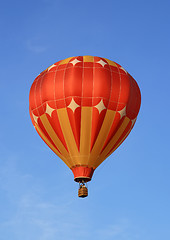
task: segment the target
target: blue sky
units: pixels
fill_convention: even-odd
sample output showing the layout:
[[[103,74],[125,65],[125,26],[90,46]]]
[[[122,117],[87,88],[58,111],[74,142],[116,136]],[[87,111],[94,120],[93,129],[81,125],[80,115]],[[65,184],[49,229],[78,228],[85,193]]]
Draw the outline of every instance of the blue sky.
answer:
[[[169,13],[170,2],[165,0],[157,1],[140,1],[88,0],[84,1],[72,0],[44,0],[16,1],[9,0],[1,2],[0,15],[0,62],[1,114],[0,123],[1,127],[0,140],[0,239],[5,240],[57,240],[73,239],[124,240],[157,240],[170,238],[170,186],[169,135],[170,103],[169,99],[170,77],[169,65],[170,47],[170,17]],[[93,179],[89,184],[89,197],[85,199],[78,199],[77,194],[78,186],[73,180],[72,173],[52,151],[41,140],[32,125],[29,115],[29,92],[32,82],[39,73],[55,62],[68,57],[79,55],[91,55],[104,57],[115,61],[124,67],[136,80],[140,87],[142,95],[142,103],[140,112],[134,128],[127,139],[118,150],[96,170]]]

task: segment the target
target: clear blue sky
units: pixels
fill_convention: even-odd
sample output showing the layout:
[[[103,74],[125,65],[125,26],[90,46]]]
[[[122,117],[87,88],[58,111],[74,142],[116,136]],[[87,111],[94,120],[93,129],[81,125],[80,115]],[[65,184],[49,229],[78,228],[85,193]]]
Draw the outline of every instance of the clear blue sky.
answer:
[[[170,26],[170,2],[165,0],[155,1],[146,0],[142,1],[86,0],[44,0],[16,1],[1,1],[0,12],[0,99],[1,104],[0,113],[0,239],[5,240],[83,240],[87,239],[108,240],[155,240],[170,239],[170,159],[169,155],[170,143],[169,137],[170,133],[170,99]],[[55,62],[68,57],[79,55],[91,55],[105,57],[119,63],[136,79],[140,87],[142,95],[142,105],[136,124],[130,135],[118,150],[96,170],[92,181],[89,185],[89,197],[85,199],[78,199],[77,194],[78,186],[73,180],[73,176],[71,172],[42,141],[34,129],[30,119],[28,110],[29,104],[28,100],[30,87],[35,77],[42,71]]]

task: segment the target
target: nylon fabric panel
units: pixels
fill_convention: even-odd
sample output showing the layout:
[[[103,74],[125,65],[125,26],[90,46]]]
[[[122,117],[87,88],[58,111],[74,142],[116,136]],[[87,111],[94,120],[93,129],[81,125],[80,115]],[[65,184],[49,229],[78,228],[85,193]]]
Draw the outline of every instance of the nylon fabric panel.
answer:
[[[97,168],[105,159],[107,155],[118,140],[121,136],[126,128],[130,120],[131,119],[129,119],[125,117],[121,125],[115,134],[112,138],[110,142],[108,143],[106,147],[100,155],[99,158],[99,160],[95,162],[94,163],[92,167]]]
[[[68,108],[67,107],[67,111],[70,123],[72,130],[77,146],[77,147],[79,151],[80,145],[80,136],[81,120],[81,108],[79,107],[73,111],[72,109]]]
[[[59,108],[64,108],[65,106],[65,100],[64,85],[64,80],[65,70],[63,69],[61,70],[57,70],[55,74],[55,84],[54,93],[56,102],[56,106],[57,110]]]
[[[120,114],[118,112],[114,112],[115,114],[113,122],[109,132],[103,146],[102,150],[103,152],[103,150],[107,145],[113,137],[115,133],[118,129],[120,122]]]
[[[75,60],[71,61],[73,63],[73,67],[71,68],[66,68],[65,72],[64,83],[64,89],[66,100],[66,106],[68,106],[67,110],[69,119],[73,133],[77,146],[77,147],[79,151],[80,143],[80,134],[81,114],[81,107],[82,85],[82,77],[83,73],[82,69],[83,65],[83,62],[78,62],[75,67],[74,65],[74,61]],[[83,59],[82,57],[77,59],[79,59],[79,61]]]
[[[130,85],[131,87],[130,81],[128,75],[124,74],[121,74],[121,83],[119,95],[119,101],[117,107],[117,111],[119,111],[123,109],[127,104],[129,99],[130,93]]]
[[[31,110],[34,110],[34,115],[39,116],[44,113],[44,108],[42,107],[41,100],[40,96],[39,96],[38,97],[36,93],[38,92],[38,95],[39,95],[40,95],[41,91],[41,89],[39,88],[37,90],[38,85],[39,87],[41,82],[42,80],[42,76],[41,78],[40,76],[39,81],[36,81],[32,84],[29,97],[29,100],[32,107],[31,106]]]
[[[117,68],[117,64],[114,62],[108,59],[104,58],[102,59],[105,59],[108,64]]]
[[[110,70],[106,69],[102,67],[98,68],[94,68],[93,83],[93,97],[96,98],[100,98],[108,100],[110,96],[111,82],[111,74]],[[95,105],[95,101],[93,104]]]
[[[82,68],[83,64],[82,61],[80,65],[79,63],[79,67],[77,66],[70,68],[66,68],[65,72],[64,81],[64,89],[65,97],[68,97],[73,96],[73,97],[77,96],[81,97],[82,93]]]
[[[131,83],[130,94],[127,106],[127,115],[130,119],[134,119],[136,118],[140,107],[141,99],[140,90],[135,80],[129,75],[129,78]]]
[[[110,98],[108,106],[108,108],[114,110],[112,111],[117,111],[117,107],[119,99],[120,91],[120,78],[119,73],[112,72],[112,87],[110,91]]]
[[[45,115],[47,114],[45,114],[41,116],[40,119],[42,121],[43,125],[47,132],[50,137],[61,153],[66,159],[67,157],[68,159],[69,155],[67,151],[56,134],[53,128],[48,120],[47,116]]]
[[[106,112],[106,108],[108,104],[110,96],[111,82],[111,74],[110,70],[104,68],[99,64],[100,67],[94,67],[93,82],[93,97],[92,104],[93,106],[97,106],[97,108],[93,108],[92,123],[92,130],[91,149],[92,149],[97,137],[104,120]],[[105,104],[104,106],[103,99],[105,100]]]
[[[41,103],[43,103],[49,100],[49,99],[51,100],[55,100],[55,98],[54,91],[52,91],[50,90],[55,88],[54,82],[55,76],[55,72],[47,72],[45,75],[41,84]]]
[[[93,62],[94,61],[94,57],[92,56],[83,56],[83,59],[84,63],[87,62]]]
[[[37,106],[35,99],[36,84],[36,81],[34,81],[31,87],[29,97],[30,107],[31,105],[30,110],[31,113],[31,110],[36,108]],[[38,112],[35,114],[38,115]]]
[[[92,126],[91,141],[91,149],[92,149],[94,145],[99,133],[103,123],[105,117],[106,111],[106,109],[104,110],[100,113],[99,114],[99,110],[95,108],[93,108],[92,113]]]
[[[131,127],[128,131],[124,131],[127,133],[123,135],[125,136],[121,139],[121,142],[120,140],[118,144],[116,144],[116,146],[112,149],[113,150],[109,152],[106,157],[107,158],[118,148],[127,137],[131,131],[133,127],[132,125]]]
[[[82,91],[82,100],[81,105],[84,106],[90,106],[91,108],[92,104],[93,90],[93,67],[88,67],[90,68],[84,68],[83,74]],[[86,66],[90,66],[88,65],[90,63],[86,63],[87,64]],[[91,64],[93,64],[92,62]],[[85,65],[85,63],[84,64]]]
[[[43,140],[51,149],[57,156],[59,156],[68,167],[71,168],[70,162],[65,159],[65,157],[58,152],[58,151],[51,143],[41,130],[37,124],[35,124],[35,127],[38,133]]]
[[[46,115],[50,124],[52,127],[55,133],[60,140],[63,145],[68,152],[67,146],[63,135],[63,134],[60,124],[59,119],[57,113],[57,112],[55,109],[51,114],[51,116],[47,115],[49,114]]]
[[[90,154],[91,135],[91,131],[92,123],[91,125],[92,117],[92,108],[90,107],[82,107],[81,116],[81,127],[80,144],[80,156],[84,156],[82,160],[82,165],[88,165],[88,162]]]
[[[100,154],[100,153],[102,149],[106,139],[109,133],[111,127],[114,121],[115,116],[115,112],[111,111],[112,110],[107,110],[101,129],[99,133],[92,149],[91,152],[88,164],[88,166],[92,166],[94,161],[96,161],[93,159],[97,159]]]
[[[57,149],[58,153],[59,151],[59,150],[55,144],[52,140],[50,136],[46,130],[41,120],[41,118],[38,118],[38,119],[37,123],[35,123],[34,127],[35,125],[38,126],[41,131],[41,133],[44,133],[42,134],[46,136],[46,140],[47,138],[48,140],[51,144],[51,146],[52,144],[54,148]]]
[[[62,109],[58,109],[57,111],[61,127],[63,133],[67,146],[69,153],[71,164],[71,166],[80,165],[81,165],[81,163],[79,159],[77,159],[77,156],[79,156],[79,154],[77,146],[73,133],[70,123],[67,111],[68,110],[64,108]]]
[[[35,123],[32,112],[30,106],[29,108],[29,112],[32,123],[35,128]]]
[[[120,144],[121,143],[122,143],[125,138],[126,135],[127,137],[127,133],[129,133],[131,129],[132,123],[130,120],[127,126],[120,137],[117,141],[113,146],[110,151],[107,155],[106,157],[112,153],[114,153],[112,152],[116,150],[114,149],[118,149],[117,148]]]
[[[42,98],[42,91],[41,93],[42,89],[42,84],[44,77],[45,76],[41,77],[39,81],[36,82],[36,86],[35,88],[34,95],[36,106],[36,107],[38,111],[39,116],[41,116],[43,113],[44,115],[45,109],[43,105]]]
[[[71,60],[75,57],[70,57],[68,58],[67,58],[63,60],[60,61],[59,65],[61,65],[68,64],[70,61]]]

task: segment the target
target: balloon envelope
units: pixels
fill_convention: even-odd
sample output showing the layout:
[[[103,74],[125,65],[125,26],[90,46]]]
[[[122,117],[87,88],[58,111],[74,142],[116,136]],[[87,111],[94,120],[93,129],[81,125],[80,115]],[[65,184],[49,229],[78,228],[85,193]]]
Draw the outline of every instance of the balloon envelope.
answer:
[[[46,144],[58,155],[73,172],[76,181],[83,179],[87,181],[91,180],[94,170],[111,154],[115,151],[128,135],[133,127],[140,109],[141,97],[139,88],[136,82],[130,74],[122,67],[118,64],[105,58],[89,56],[79,56],[65,59],[54,64],[41,73],[34,81],[31,88],[29,100],[30,106],[30,115],[34,126],[37,131]]]

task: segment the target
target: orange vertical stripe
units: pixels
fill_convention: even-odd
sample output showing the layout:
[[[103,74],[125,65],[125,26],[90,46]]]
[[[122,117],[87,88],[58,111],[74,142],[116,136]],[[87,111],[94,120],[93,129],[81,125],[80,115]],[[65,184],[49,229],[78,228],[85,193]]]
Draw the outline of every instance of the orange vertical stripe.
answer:
[[[52,140],[61,153],[66,159],[69,158],[69,155],[67,151],[62,143],[55,132],[47,118],[46,114],[43,114],[40,118],[41,121],[45,129]],[[68,164],[70,165],[69,162]]]
[[[80,142],[80,155],[82,156],[82,160],[81,161],[82,165],[87,165],[89,156],[90,154],[91,135],[91,130],[92,122],[91,124],[92,118],[92,108],[90,107],[82,107],[81,116],[81,125]]]
[[[70,123],[68,115],[67,110],[66,108],[61,108],[63,109],[58,109],[57,111],[59,119],[59,120],[61,127],[65,140],[66,144],[69,151],[70,159],[72,167],[73,166],[79,164],[81,165],[81,161],[78,159],[79,155],[79,154],[77,146],[73,133]]]
[[[107,155],[112,148],[121,136],[126,128],[130,120],[129,118],[125,117],[125,118],[122,123],[121,125],[115,134],[112,138],[110,142],[108,143],[106,147],[101,154],[98,160],[96,161],[92,164],[95,168],[99,166],[105,159]]]
[[[114,120],[115,114],[115,112],[111,110],[107,110],[103,123],[97,138],[92,149],[90,156],[88,165],[91,166],[93,166],[93,164],[96,160],[100,154],[101,151],[106,140],[109,133],[111,127]]]
[[[37,131],[44,141],[46,144],[47,142],[47,144],[53,151],[57,156],[61,158],[66,165],[70,168],[71,166],[69,161],[62,155],[58,152],[58,151],[51,143],[39,127],[35,122],[35,127]]]

